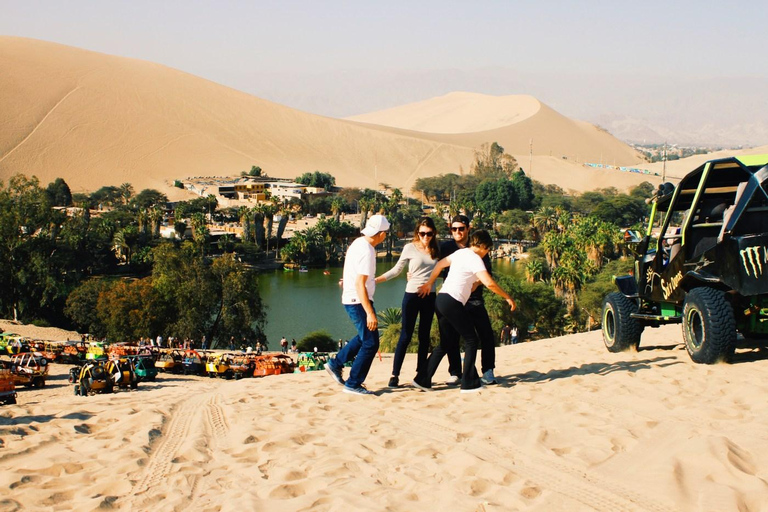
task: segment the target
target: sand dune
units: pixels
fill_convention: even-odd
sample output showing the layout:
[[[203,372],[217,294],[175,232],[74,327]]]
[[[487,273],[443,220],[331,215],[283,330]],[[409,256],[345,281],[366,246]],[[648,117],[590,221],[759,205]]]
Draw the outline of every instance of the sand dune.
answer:
[[[636,164],[641,161],[641,156],[629,146],[602,130],[587,123],[570,119],[558,113],[531,96],[491,96],[473,93],[460,92],[378,112],[355,116],[348,119],[360,122],[397,128],[404,130],[427,132],[422,136],[438,141],[475,147],[485,142],[496,141],[510,154],[529,154],[551,156],[580,163],[588,162],[627,166]]]
[[[695,169],[707,161],[715,159],[744,155],[751,155],[768,154],[768,145],[758,147],[739,150],[723,150],[710,153],[703,155],[695,155],[681,159],[666,162],[666,168],[667,180],[676,183],[687,174]],[[665,164],[661,161],[655,163],[641,166],[660,174]]]
[[[590,125],[567,119],[530,97],[490,97],[457,92],[440,100],[431,122],[418,127],[442,131],[467,130],[463,133],[432,133],[331,119],[294,110],[158,64],[106,55],[37,40],[0,36],[0,112],[0,179],[5,180],[15,173],[38,176],[44,185],[60,176],[76,191],[93,190],[101,186],[131,182],[137,190],[152,186],[173,195],[179,190],[167,187],[173,180],[193,176],[235,175],[257,164],[272,176],[290,178],[315,169],[333,174],[341,186],[377,187],[382,181],[409,192],[418,177],[469,171],[475,147],[487,142],[499,142],[510,154],[527,157],[531,138],[535,155],[573,162],[635,163],[638,159],[627,146]],[[539,168],[551,183],[570,182],[567,187],[579,191],[591,189],[591,170],[565,166],[583,179],[559,175],[564,166],[546,164]],[[611,184],[622,190],[637,183],[631,177],[617,175]]]
[[[105,55],[41,41],[0,36],[0,111],[4,112],[0,127],[0,179],[18,172],[37,175],[45,183],[61,175],[76,189],[93,189],[98,186],[131,182],[135,188],[160,187],[169,180],[200,175],[232,175],[258,164],[272,176],[293,177],[308,171],[320,170],[335,175],[338,184],[375,187],[380,181],[409,188],[416,177],[457,170],[460,165],[468,166],[473,153],[470,148],[388,133],[293,110],[157,64]]]
[[[250,509],[279,510],[542,510],[761,510],[768,507],[768,446],[765,372],[768,368],[765,352],[739,348],[734,365],[694,366],[682,347],[679,325],[645,330],[640,352],[610,354],[604,349],[599,331],[497,349],[497,371],[502,383],[470,397],[439,384],[431,394],[408,388],[384,390],[393,360],[375,361],[367,381],[370,388],[383,390],[378,398],[344,395],[324,372],[232,381],[164,375],[155,383],[142,383],[136,391],[84,398],[73,395],[62,365],[43,390],[20,390],[18,406],[0,408],[0,488],[6,489],[0,501],[4,510],[81,508],[222,510]],[[415,360],[408,355],[402,375],[409,378],[415,370]],[[437,376],[448,375],[443,366]]]

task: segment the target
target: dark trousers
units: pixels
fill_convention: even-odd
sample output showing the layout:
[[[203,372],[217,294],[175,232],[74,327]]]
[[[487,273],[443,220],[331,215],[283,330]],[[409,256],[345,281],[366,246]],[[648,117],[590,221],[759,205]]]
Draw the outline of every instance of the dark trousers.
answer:
[[[392,375],[399,376],[408,346],[411,341],[417,318],[419,319],[417,370],[417,375],[421,369],[425,369],[430,347],[430,332],[435,309],[436,293],[431,293],[422,299],[418,294],[406,292],[403,298],[401,307],[402,315],[402,326],[399,340],[395,350]]]
[[[481,369],[482,373],[495,368],[495,338],[489,317],[483,301],[470,300],[464,307],[470,317],[478,338],[481,352]],[[449,371],[450,375],[460,376],[462,373],[459,338],[459,334],[455,330],[445,333],[441,329],[441,336],[455,337],[454,341],[450,339],[448,345],[452,351],[447,354],[449,362]],[[438,320],[442,316],[438,311]]]
[[[476,358],[479,341],[475,329],[472,317],[462,304],[448,294],[442,293],[436,297],[436,308],[440,313],[439,325],[441,336],[440,346],[430,355],[427,365],[427,372],[417,375],[417,382],[424,387],[431,387],[431,380],[445,354],[458,354],[459,349],[458,345],[459,337],[464,337],[465,350],[461,383],[461,389],[474,389],[482,385],[476,369]]]

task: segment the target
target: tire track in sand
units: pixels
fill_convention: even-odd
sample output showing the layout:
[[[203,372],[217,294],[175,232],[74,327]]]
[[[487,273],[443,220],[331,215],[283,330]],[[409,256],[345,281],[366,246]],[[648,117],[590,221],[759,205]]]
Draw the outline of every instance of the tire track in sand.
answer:
[[[181,403],[172,414],[162,436],[162,440],[157,448],[152,453],[146,466],[131,493],[131,505],[136,505],[142,494],[159,485],[164,484],[167,477],[173,469],[173,462],[180,448],[189,435],[194,420],[200,412],[200,408],[209,398],[211,394],[194,395]]]
[[[30,139],[51,114],[72,94],[81,87],[78,85],[70,91],[55,104],[35,126],[26,137],[17,144],[12,148],[4,155],[0,159],[0,163],[4,160]]]
[[[489,462],[525,477],[539,484],[545,489],[567,497],[594,509],[610,511],[626,511],[647,510],[657,512],[663,512],[676,510],[673,506],[653,501],[617,482],[607,480],[604,476],[591,474],[586,468],[573,466],[565,462],[552,459],[518,449],[512,449],[498,446],[488,439],[468,438],[463,443],[464,450],[484,461]],[[454,445],[465,436],[455,429],[437,422],[432,418],[402,413],[395,413],[399,421],[392,422],[396,428],[408,431],[415,436],[426,436],[448,446]]]
[[[229,447],[229,427],[224,410],[221,404],[222,394],[217,393],[211,397],[206,404],[203,416],[205,421],[204,429],[205,435],[209,443],[209,450],[210,454],[208,462],[221,457]],[[201,475],[195,477],[190,494],[190,500],[184,507],[193,510],[199,510],[215,505],[210,502],[210,497],[204,498],[209,494],[205,492],[210,486],[210,480],[206,479],[211,471],[206,471]]]

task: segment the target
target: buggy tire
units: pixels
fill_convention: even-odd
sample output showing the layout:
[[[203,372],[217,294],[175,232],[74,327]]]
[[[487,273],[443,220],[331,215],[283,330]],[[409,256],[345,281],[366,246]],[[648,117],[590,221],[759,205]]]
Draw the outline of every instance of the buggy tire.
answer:
[[[612,292],[606,296],[603,302],[602,325],[603,340],[608,351],[613,353],[626,351],[638,347],[644,326],[637,320],[629,316],[639,310],[637,304],[619,292]]]
[[[707,287],[700,287],[692,290],[687,294],[683,310],[682,330],[687,351],[694,362],[704,364],[712,364],[722,361],[729,361],[735,351],[736,339],[736,325],[732,305],[727,301],[723,292]]]

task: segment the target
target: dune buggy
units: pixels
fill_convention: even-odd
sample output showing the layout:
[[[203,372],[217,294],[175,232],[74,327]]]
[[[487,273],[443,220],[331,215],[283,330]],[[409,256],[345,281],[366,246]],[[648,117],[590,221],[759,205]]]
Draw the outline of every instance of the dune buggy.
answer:
[[[651,210],[646,233],[635,238],[636,258],[633,274],[615,278],[619,291],[608,294],[603,301],[602,329],[604,342],[609,351],[616,352],[638,347],[644,327],[671,323],[681,323],[686,350],[694,362],[709,364],[729,359],[734,352],[738,331],[747,339],[758,340],[768,338],[768,164],[768,155],[753,155],[709,161],[686,175],[676,187],[664,182],[650,200]]]
[[[25,353],[17,354],[11,357],[9,368],[16,385],[24,385],[30,387],[34,387],[41,388],[45,386],[47,377],[49,372],[48,360],[38,352],[27,352]]]

